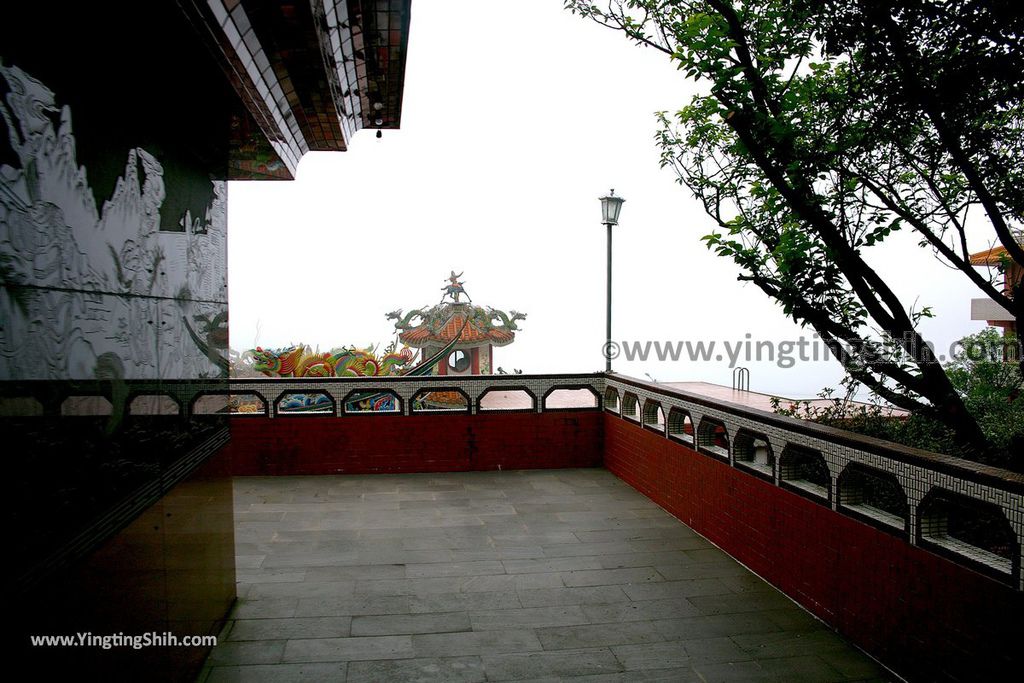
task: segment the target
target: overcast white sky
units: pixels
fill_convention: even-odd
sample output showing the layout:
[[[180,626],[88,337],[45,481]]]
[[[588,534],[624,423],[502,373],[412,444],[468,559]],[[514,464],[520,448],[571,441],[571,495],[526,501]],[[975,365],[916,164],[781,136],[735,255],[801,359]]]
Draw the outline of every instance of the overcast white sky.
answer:
[[[696,90],[661,54],[631,46],[622,36],[566,13],[558,0],[484,1],[414,2],[401,131],[358,132],[346,153],[310,153],[301,161],[295,182],[235,182],[229,187],[229,278],[232,348],[304,343],[324,349],[343,345],[387,344],[394,336],[386,312],[437,303],[448,271],[464,272],[465,287],[475,303],[528,313],[514,344],[495,351],[495,365],[531,372],[584,372],[604,369],[605,234],[597,198],[612,188],[627,199],[615,235],[614,339],[621,340],[679,340],[727,342],[795,339],[803,332],[754,286],[738,284],[733,263],[709,253],[700,240],[713,226],[670,171],[659,170],[653,112],[681,108]],[[908,233],[886,243],[872,261],[907,301],[932,306],[937,315],[923,331],[941,349],[984,324],[969,321],[969,299],[980,296],[963,276],[933,261]],[[767,360],[749,363],[752,389],[794,397],[810,396],[842,376],[836,361],[802,363],[785,370]],[[701,380],[730,385],[729,362],[625,362],[619,359],[614,369],[642,378],[646,372],[659,380]]]

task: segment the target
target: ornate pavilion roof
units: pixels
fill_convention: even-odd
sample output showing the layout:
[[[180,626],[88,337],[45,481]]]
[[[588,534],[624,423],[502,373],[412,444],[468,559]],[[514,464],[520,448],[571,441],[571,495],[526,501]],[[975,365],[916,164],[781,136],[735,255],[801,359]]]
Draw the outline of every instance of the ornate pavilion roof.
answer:
[[[473,345],[488,343],[498,346],[503,346],[514,342],[516,326],[496,325],[493,322],[500,312],[467,303],[444,303],[425,311],[420,324],[400,332],[399,337],[401,342],[415,348],[426,346],[444,345],[458,337],[460,344]]]
[[[526,315],[513,310],[507,314],[503,311],[474,304],[470,301],[459,301],[461,296],[469,298],[456,274],[452,271],[451,277],[447,278],[449,284],[444,287],[445,295],[440,303],[432,307],[415,309],[405,313],[400,309],[387,314],[388,319],[395,320],[395,328],[399,333],[400,342],[414,348],[441,346],[457,340],[457,346],[474,346],[485,344],[504,346],[513,342],[518,328],[517,321],[525,319]]]

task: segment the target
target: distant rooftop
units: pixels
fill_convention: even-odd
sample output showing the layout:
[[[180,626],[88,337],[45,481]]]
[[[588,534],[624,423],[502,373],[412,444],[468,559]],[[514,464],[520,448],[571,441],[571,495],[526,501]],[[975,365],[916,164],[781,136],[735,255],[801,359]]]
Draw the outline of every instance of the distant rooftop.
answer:
[[[970,255],[970,263],[975,266],[988,265],[998,265],[1006,257],[1007,253],[1006,247],[1001,246],[975,253]]]

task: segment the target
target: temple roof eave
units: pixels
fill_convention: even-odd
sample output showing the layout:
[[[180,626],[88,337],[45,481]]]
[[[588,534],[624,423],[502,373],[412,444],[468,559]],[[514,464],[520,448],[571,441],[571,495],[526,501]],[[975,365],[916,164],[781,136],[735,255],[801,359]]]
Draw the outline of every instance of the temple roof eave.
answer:
[[[433,346],[442,346],[449,343],[451,339],[429,333],[429,330],[422,330],[428,334],[409,334],[420,331],[418,327],[399,334],[399,341],[404,344],[413,348],[421,348]],[[489,336],[485,338],[469,339],[463,339],[455,343],[455,348],[471,348],[489,346],[502,347],[511,344],[514,340],[514,334],[510,332],[499,337]]]
[[[979,252],[970,255],[970,264],[976,266],[991,266],[1000,265],[1007,257],[1007,249],[1002,246],[998,246]]]
[[[466,294],[454,273],[449,279],[457,283],[449,285],[445,289],[456,288],[458,292],[445,294],[455,299],[451,301],[443,300],[433,306],[414,309],[404,313],[399,309],[386,314],[389,319],[396,320],[395,327],[400,342],[413,348],[442,347],[450,344],[458,348],[475,348],[485,346],[506,346],[515,341],[515,333],[519,329],[515,322],[525,319],[526,315],[516,311],[506,312],[465,301],[459,301],[457,297]]]

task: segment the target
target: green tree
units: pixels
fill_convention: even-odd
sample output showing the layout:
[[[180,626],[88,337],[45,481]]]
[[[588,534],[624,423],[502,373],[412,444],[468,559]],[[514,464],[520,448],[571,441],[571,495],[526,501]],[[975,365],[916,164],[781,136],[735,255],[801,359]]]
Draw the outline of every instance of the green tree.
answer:
[[[945,366],[948,376],[970,412],[977,416],[980,426],[1002,463],[1018,471],[1024,471],[1024,381],[1018,364],[1010,361],[1020,355],[1020,342],[1015,338],[1002,336],[994,327],[957,341],[957,355]],[[818,395],[818,401],[807,400],[785,403],[779,397],[771,397],[773,410],[777,413],[846,429],[867,435],[934,451],[949,452],[955,448],[955,436],[948,427],[926,415],[918,414],[902,415],[874,400],[867,403],[855,401],[860,384],[847,375],[840,383],[841,389],[825,388]]]
[[[981,332],[964,338],[958,342],[959,350],[954,360],[947,364],[946,369],[951,381],[972,414],[976,415],[982,429],[991,443],[1009,457],[1016,459],[1017,470],[1024,467],[1024,381],[1019,364],[1009,361],[1020,357],[1022,347],[1018,338],[1002,336],[996,328],[987,328]]]
[[[799,0],[612,1],[599,5],[585,0],[567,0],[568,10],[626,34],[633,42],[664,52],[686,76],[708,83],[708,89],[675,114],[662,113],[657,137],[663,166],[670,167],[701,203],[718,228],[704,238],[709,247],[739,265],[740,279],[754,283],[800,324],[812,326],[853,378],[893,404],[942,423],[954,434],[961,454],[989,460],[995,448],[917,329],[930,309],[907,306],[866,259],[894,230],[915,229],[922,243],[1021,319],[1023,298],[1002,290],[1010,263],[1024,264],[1024,253],[1013,234],[1023,215],[1017,158],[1022,146],[1020,20],[1010,3],[968,2],[889,4],[856,0],[822,3]],[[1003,267],[987,275],[970,266],[966,240],[973,229],[985,230],[1007,250]],[[963,87],[945,83],[952,75],[975,74],[970,89],[980,104],[963,103]]]

